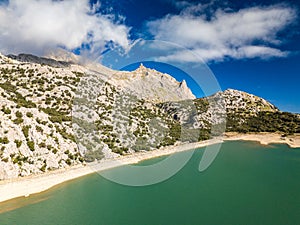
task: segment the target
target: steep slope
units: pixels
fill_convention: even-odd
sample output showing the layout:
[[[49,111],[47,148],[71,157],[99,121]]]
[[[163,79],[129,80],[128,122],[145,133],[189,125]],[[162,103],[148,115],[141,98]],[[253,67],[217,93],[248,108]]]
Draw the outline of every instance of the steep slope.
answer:
[[[0,154],[1,158],[0,167],[0,179],[11,178],[19,175],[24,176],[34,173],[39,173],[47,170],[61,168],[84,161],[78,151],[72,132],[71,115],[72,100],[73,96],[72,92],[76,90],[76,86],[79,81],[82,74],[79,67],[75,66],[68,69],[51,67],[39,64],[21,62],[1,56],[3,62],[0,66],[0,128]]]
[[[186,81],[179,82],[170,75],[161,73],[155,70],[144,67],[141,63],[141,66],[134,71],[130,72],[126,72],[120,71],[113,74],[109,81],[112,84],[117,87],[127,91],[147,101],[155,102],[178,101],[186,99],[195,99],[195,97],[187,86]]]
[[[105,89],[110,85],[113,91],[115,87],[107,82],[109,75],[116,74],[117,72],[96,64],[90,63],[86,68],[78,65],[61,63],[56,61],[29,55],[23,55],[10,58],[0,55],[1,64],[0,67],[0,125],[0,179],[5,179],[39,173],[49,170],[62,168],[83,162],[83,156],[79,150],[76,142],[72,125],[72,102],[76,92],[77,86],[80,86],[80,80],[86,75],[98,78],[101,85],[97,90],[99,99],[99,109],[97,113],[110,113],[110,111],[101,107],[109,105],[109,100],[106,96]],[[105,131],[112,125],[101,126],[98,122],[99,130],[99,136],[102,140],[103,145],[101,151],[108,153],[95,158],[110,157],[116,157],[113,151],[119,153],[129,149],[115,149],[109,140],[115,136]],[[168,75],[163,75],[167,80],[162,82],[168,87],[173,88],[175,94],[168,99],[183,100],[186,96],[193,97],[189,90],[189,95],[184,95],[183,88],[179,88],[180,84]],[[123,97],[127,96],[132,97],[130,92],[135,90],[126,88],[122,90],[118,89]],[[127,143],[131,140],[125,138],[126,134],[124,129],[121,138],[123,143]],[[139,100],[134,96],[133,106],[138,107],[143,96]],[[143,90],[134,91],[136,95],[143,94]],[[167,115],[164,115],[162,121],[167,121]],[[101,122],[105,121],[103,114],[98,119],[102,118]],[[133,123],[137,123],[135,118],[132,118]],[[160,96],[160,91],[155,94]],[[129,76],[130,72],[124,72]],[[158,147],[153,144],[153,148]],[[85,159],[89,159],[88,154]],[[115,81],[114,78],[109,81]],[[112,115],[113,118],[118,115]]]
[[[196,99],[184,81],[179,82],[169,75],[141,66],[133,72],[115,71],[98,64],[90,62],[84,65],[68,63],[62,64],[54,59],[50,60],[43,58],[35,57],[11,59],[0,54],[0,180],[41,173],[47,171],[104,158],[118,157],[138,151],[150,150],[183,142],[194,142],[208,139],[215,135],[221,135],[224,131],[255,132],[265,131],[269,132],[300,133],[300,119],[299,115],[281,112],[273,105],[263,99],[247,93],[230,89],[205,98]]]

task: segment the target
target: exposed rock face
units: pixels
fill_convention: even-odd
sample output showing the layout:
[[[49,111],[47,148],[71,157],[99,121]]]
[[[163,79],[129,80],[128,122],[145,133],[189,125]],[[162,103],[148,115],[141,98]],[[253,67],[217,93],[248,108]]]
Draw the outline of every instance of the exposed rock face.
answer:
[[[250,113],[256,114],[257,113],[261,111],[265,111],[274,112],[280,111],[275,106],[268,102],[264,99],[251,94],[249,94],[245,92],[231,89],[229,89],[221,93],[221,94],[224,100],[225,100],[226,106],[227,111],[231,112],[240,110],[244,110]]]
[[[147,101],[158,103],[158,102],[177,101],[189,99],[195,99],[195,97],[187,86],[185,81],[179,82],[174,78],[170,75],[161,73],[155,70],[151,69],[145,67],[141,64],[139,68],[132,72],[117,72],[113,74],[109,81],[110,82],[117,87],[121,88],[122,90],[126,90]]]
[[[114,125],[109,118],[115,122],[118,107],[123,108],[121,103],[110,111],[104,107],[113,107],[109,104],[116,104],[117,97],[111,98],[116,91],[116,86],[112,85],[117,83],[118,91],[122,97],[127,97],[131,99],[133,93],[134,99],[131,106],[136,107],[144,104],[139,101],[145,98],[152,101],[148,107],[154,112],[151,108],[155,108],[154,103],[169,100],[181,100],[194,97],[184,82],[180,83],[169,75],[160,73],[156,71],[141,67],[132,73],[114,71],[101,65],[90,62],[85,67],[60,61],[24,54],[17,56],[7,56],[0,55],[0,140],[0,179],[5,179],[35,174],[80,163],[84,160],[76,142],[72,126],[72,101],[75,95],[76,89],[84,75],[88,74],[102,81],[100,86],[95,90],[98,94],[98,108],[95,112],[95,120],[104,122],[104,126],[99,126],[99,137],[101,137],[101,154],[93,159],[116,157],[125,149],[118,149],[108,141],[114,132],[106,132],[107,127]],[[123,143],[139,142],[138,138],[132,134],[136,129],[126,132],[126,129],[121,128],[119,137]],[[137,119],[132,118],[133,126],[139,126]],[[104,113],[110,114],[106,124]],[[119,83],[119,76],[125,77],[124,81]],[[128,152],[133,151],[129,147]],[[158,146],[153,144],[154,149]]]
[[[52,67],[45,65],[29,62],[21,62],[1,55],[0,74],[0,157],[1,161],[0,168],[0,179],[14,178],[14,177],[40,173],[49,170],[61,168],[80,163],[82,160],[74,139],[71,123],[71,112],[73,93],[84,69],[78,66],[68,66],[68,69],[59,67]]]
[[[226,115],[230,117],[230,128],[235,129],[241,125],[249,123],[248,118],[255,118],[264,112],[276,114],[275,119],[283,117],[283,121],[295,121],[296,125],[285,125],[297,129],[297,124],[300,119],[298,115],[283,114],[273,105],[263,99],[247,93],[230,89],[205,98],[196,99],[184,81],[178,82],[172,76],[141,66],[133,72],[115,71],[98,64],[90,62],[84,65],[65,63],[59,60],[42,58],[29,55],[8,58],[0,54],[0,180],[41,173],[52,170],[104,158],[113,158],[143,150],[150,150],[174,144],[180,142],[193,142],[210,138],[215,133],[211,131],[214,125],[220,125],[220,132],[225,131]]]

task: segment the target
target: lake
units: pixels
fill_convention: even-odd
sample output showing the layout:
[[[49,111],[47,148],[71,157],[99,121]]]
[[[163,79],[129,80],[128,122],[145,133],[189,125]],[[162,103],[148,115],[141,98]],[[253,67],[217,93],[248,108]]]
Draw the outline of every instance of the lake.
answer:
[[[223,144],[219,154],[211,166],[205,171],[200,173],[198,170],[199,162],[203,153],[203,149],[196,150],[192,158],[176,175],[165,181],[158,184],[141,187],[133,187],[116,184],[96,174],[89,175],[57,186],[48,191],[25,198],[19,198],[0,204],[0,225],[7,225],[45,225],[49,224],[80,225],[176,225],[208,225],[213,224],[220,225],[279,225],[300,224],[300,149],[292,149],[285,145],[277,144],[262,146],[256,142],[230,141]],[[157,158],[140,163],[140,166],[152,164],[162,158]]]

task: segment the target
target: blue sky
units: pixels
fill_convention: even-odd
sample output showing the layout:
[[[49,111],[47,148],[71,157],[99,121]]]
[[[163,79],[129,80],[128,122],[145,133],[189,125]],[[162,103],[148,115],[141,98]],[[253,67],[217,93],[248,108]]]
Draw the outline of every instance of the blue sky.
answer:
[[[262,97],[268,100],[277,106],[282,110],[300,113],[300,57],[299,53],[300,49],[300,29],[299,18],[296,18],[294,23],[283,28],[278,36],[283,43],[278,48],[284,51],[290,51],[289,55],[284,57],[269,57],[265,58],[255,57],[247,57],[239,59],[226,58],[212,62],[212,61],[207,62],[210,68],[216,77],[222,89],[232,88],[245,91]],[[179,15],[182,9],[174,4],[175,1],[162,0],[128,1],[111,0],[103,3],[108,6],[112,3],[116,3],[115,10],[120,13],[126,16],[126,21],[128,25],[133,27],[133,35],[137,37],[144,37],[149,38],[146,28],[147,21],[165,17],[168,14]],[[220,8],[224,5],[231,8],[234,12],[253,7],[267,7],[279,4],[299,10],[300,6],[299,1],[276,1],[272,0],[256,1],[229,1],[218,5],[217,1],[213,7]],[[189,1],[192,4],[206,3],[211,1]],[[271,44],[265,46],[273,46]]]
[[[166,41],[177,44],[194,53],[205,61],[217,79],[222,89],[232,88],[245,91],[265,98],[277,106],[282,110],[300,113],[300,96],[298,87],[300,79],[300,22],[299,18],[300,2],[296,0],[281,1],[277,0],[250,0],[242,1],[238,0],[224,1],[215,0],[211,1],[191,0],[178,1],[174,0],[104,0],[100,1],[78,0],[55,1],[49,0],[40,1],[36,0],[16,0],[0,1],[0,50],[3,54],[26,52],[44,56],[49,51],[59,47],[85,55],[98,56],[109,47],[118,46],[128,50],[134,41],[141,38]],[[177,61],[189,63],[194,60],[184,51],[173,52],[164,59],[164,63]]]

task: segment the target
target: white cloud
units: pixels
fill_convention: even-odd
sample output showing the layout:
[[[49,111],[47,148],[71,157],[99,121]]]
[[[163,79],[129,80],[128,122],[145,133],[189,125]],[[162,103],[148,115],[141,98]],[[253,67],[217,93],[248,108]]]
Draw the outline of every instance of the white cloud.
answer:
[[[252,58],[257,57],[265,59],[272,57],[286,57],[288,53],[280,50],[279,47],[283,42],[278,37],[278,33],[284,29],[290,24],[296,20],[297,15],[295,10],[288,6],[278,5],[266,7],[254,7],[241,10],[237,12],[229,12],[228,8],[225,10],[219,9],[209,13],[209,17],[204,11],[207,10],[207,6],[199,5],[190,6],[182,11],[181,15],[168,15],[161,19],[148,22],[148,28],[151,34],[153,34],[155,39],[173,42],[183,46],[192,51],[206,61],[219,60],[223,60],[227,57],[239,59],[244,58]],[[164,58],[167,60],[182,60],[187,61],[191,60],[187,53],[181,51]]]
[[[114,22],[113,15],[102,15],[96,12],[97,8],[101,5],[97,4],[91,7],[88,0],[66,0],[62,1],[42,0],[11,0],[6,4],[0,4],[0,51],[7,53],[29,52],[30,53],[41,54],[50,49],[61,46],[71,50],[73,49],[80,48],[83,44],[90,45],[92,51],[101,51],[107,43],[111,41],[120,46],[126,49],[129,45],[128,34],[130,29],[118,22]]]

